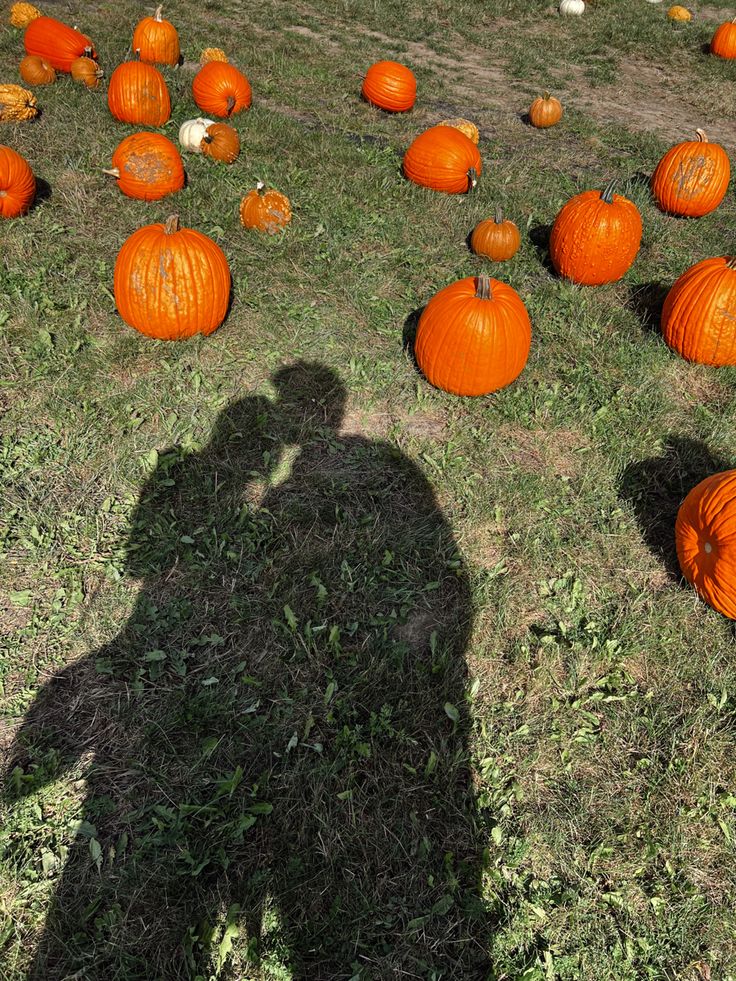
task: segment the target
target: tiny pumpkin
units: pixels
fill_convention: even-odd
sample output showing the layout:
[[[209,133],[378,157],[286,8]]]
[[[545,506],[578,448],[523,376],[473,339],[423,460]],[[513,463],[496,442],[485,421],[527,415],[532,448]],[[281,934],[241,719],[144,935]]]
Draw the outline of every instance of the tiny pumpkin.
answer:
[[[410,110],[415,103],[417,86],[416,79],[412,71],[404,65],[395,61],[385,60],[373,64],[364,75],[361,93],[364,99],[375,106],[389,112],[404,112]]]
[[[122,193],[129,197],[147,201],[158,200],[181,189],[186,181],[182,159],[175,145],[166,137],[157,133],[140,132],[127,137],[121,141],[112,156],[112,168],[103,172],[116,178],[118,186]]]
[[[700,217],[716,209],[725,196],[730,178],[730,161],[725,151],[719,144],[709,142],[706,133],[699,128],[696,140],[683,142],[673,147],[662,157],[651,178],[652,193],[660,209],[668,213],[684,216]]]
[[[200,65],[204,65],[212,61],[217,61],[227,63],[229,60],[223,50],[218,48],[206,48],[201,52],[200,59]]]
[[[0,121],[25,121],[35,118],[38,114],[37,101],[32,92],[18,85],[12,84],[0,84]]]
[[[687,360],[701,364],[717,366],[736,365],[736,257],[716,257],[702,260],[691,267],[676,280],[666,297],[661,316],[661,326],[663,337],[669,346]]]
[[[542,96],[534,100],[531,105],[529,111],[529,120],[532,126],[539,128],[547,128],[553,126],[559,122],[563,114],[563,108],[561,103],[557,98],[552,96],[549,92],[545,92]]]
[[[725,59],[736,59],[736,17],[732,21],[728,21],[720,25],[716,30],[712,38],[710,45],[710,51],[712,54]]]
[[[35,19],[42,16],[41,11],[30,3],[22,2],[16,2],[11,6],[9,22],[12,26],[19,28],[25,28]]]
[[[137,61],[129,61],[118,65],[111,75],[108,87],[108,106],[113,117],[122,122],[157,127],[163,125],[169,118],[171,109],[170,98],[164,77],[154,66]]]
[[[675,537],[678,560],[685,579],[693,586],[700,597],[718,612],[731,619],[736,619],[736,469],[710,475],[690,491],[679,509],[675,525]]]
[[[204,112],[220,117],[227,118],[251,106],[252,92],[248,79],[231,64],[217,61],[210,61],[199,70],[192,83],[193,98],[198,107]]]
[[[505,387],[517,378],[527,362],[531,343],[531,324],[524,303],[513,288],[487,276],[470,277],[459,280],[442,289],[429,300],[419,319],[414,351],[420,369],[431,384],[453,394],[465,396],[485,395]]]
[[[95,89],[99,87],[100,80],[104,74],[102,69],[97,62],[85,55],[74,60],[71,65],[71,75],[73,80],[85,85],[89,89]]]
[[[281,230],[291,219],[291,208],[289,199],[283,194],[273,189],[266,189],[264,183],[259,181],[255,189],[246,194],[240,203],[240,220],[244,227],[274,234]]]
[[[485,256],[495,261],[504,261],[513,257],[520,247],[521,239],[518,227],[511,220],[504,219],[501,209],[497,208],[494,217],[481,221],[474,230],[471,236],[471,248],[477,254]]]
[[[53,67],[40,56],[32,55],[26,55],[21,61],[19,67],[19,72],[22,79],[30,85],[41,85],[52,84],[56,81],[57,75]]]
[[[40,56],[58,71],[70,73],[72,62],[78,57],[85,55],[96,59],[96,53],[91,39],[79,31],[54,18],[42,15],[31,22],[26,29],[24,36],[24,46],[27,53]]]
[[[204,154],[217,161],[232,163],[238,156],[240,152],[240,142],[238,133],[233,127],[223,123],[214,123],[207,128],[206,134],[203,138],[201,149]]]
[[[200,117],[200,118],[185,121],[181,126],[179,130],[178,138],[182,148],[190,152],[197,153],[203,153],[202,143],[207,134],[208,126],[215,124],[214,120]]]
[[[153,16],[144,18],[139,22],[134,31],[132,43],[132,50],[139,55],[141,61],[147,63],[158,63],[172,65],[177,65],[180,60],[180,45],[177,31],[173,24],[162,17],[162,6],[158,6]]]
[[[36,191],[36,181],[30,165],[22,156],[10,147],[0,145],[0,216],[7,218],[13,218],[27,213],[32,205]]]
[[[477,126],[472,122],[463,118],[454,118],[441,121],[439,125],[454,127],[468,137],[474,144],[478,145],[480,134]]]
[[[678,22],[689,22],[692,18],[692,14],[688,9],[680,5],[673,5],[668,10],[667,15],[670,20]]]
[[[153,224],[139,229],[126,240],[117,256],[114,272],[114,292],[117,309],[125,323],[148,336],[165,340],[180,340],[200,333],[207,336],[220,326],[227,312],[230,297],[231,277],[226,257],[218,245],[207,236],[193,229],[181,228],[177,215],[173,215],[163,224]]]
[[[419,185],[448,193],[465,193],[475,187],[482,170],[481,156],[476,145],[460,130],[450,126],[438,125],[426,130],[415,139],[406,152],[403,159],[403,172],[408,179]]]

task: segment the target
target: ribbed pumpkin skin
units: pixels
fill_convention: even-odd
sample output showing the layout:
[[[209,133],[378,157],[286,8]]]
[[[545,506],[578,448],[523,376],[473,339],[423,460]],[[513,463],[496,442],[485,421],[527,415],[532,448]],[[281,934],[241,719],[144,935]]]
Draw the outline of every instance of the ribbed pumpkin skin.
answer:
[[[226,118],[250,107],[252,100],[252,90],[247,78],[231,64],[212,60],[202,67],[193,80],[192,88],[194,101],[202,111],[219,117]]]
[[[619,280],[631,266],[639,250],[642,234],[642,221],[638,210],[634,204],[623,196],[614,195],[612,204],[604,202],[601,191],[586,191],[574,197],[563,206],[554,223],[549,240],[549,255],[555,269],[560,276],[583,285],[601,285]]]
[[[30,166],[24,158],[10,147],[0,145],[0,216],[7,218],[13,218],[27,213],[35,197],[36,189],[36,181]]]
[[[240,217],[241,223],[244,227],[272,234],[276,234],[291,221],[291,206],[288,197],[274,189],[266,189],[264,185],[259,182],[258,186],[243,197],[240,204]]]
[[[154,66],[137,62],[126,62],[117,66],[111,75],[108,87],[108,106],[113,117],[123,122],[157,127],[162,125],[169,119],[171,107],[169,93],[163,76]]]
[[[40,56],[50,65],[58,71],[70,73],[72,61],[86,53],[96,58],[93,44],[90,38],[55,18],[42,16],[30,22],[25,31],[24,38],[24,46],[27,53]]]
[[[129,197],[147,201],[158,200],[181,189],[186,181],[182,159],[175,145],[163,135],[155,133],[137,133],[123,139],[114,152],[112,158],[113,167],[119,170],[118,185],[122,193]]]
[[[736,619],[736,469],[715,474],[705,479],[689,492],[678,512],[675,528],[677,555],[685,579],[693,585],[700,597],[717,611],[731,619]]]
[[[52,84],[57,80],[56,72],[52,66],[42,58],[36,55],[26,55],[19,64],[19,73],[22,79],[27,83],[33,85],[39,85]]]
[[[228,164],[234,162],[240,152],[240,142],[238,133],[233,127],[223,123],[214,123],[207,128],[207,133],[202,141],[201,148],[203,153],[211,158]]]
[[[716,143],[709,143],[702,133],[702,138],[695,141],[686,141],[673,147],[663,156],[652,175],[651,184],[653,195],[660,209],[668,213],[682,216],[699,217],[714,211],[725,197],[730,178],[730,162],[725,150]]]
[[[521,241],[519,229],[514,223],[508,220],[503,220],[499,212],[495,219],[490,218],[482,221],[475,228],[471,236],[471,248],[476,254],[483,255],[495,261],[505,261],[513,257],[519,249]]]
[[[165,340],[181,340],[199,333],[209,335],[221,325],[227,311],[231,281],[227,259],[218,245],[206,236],[192,229],[183,229],[167,232],[168,222],[143,227],[131,235],[120,249],[114,269],[114,293],[118,311],[125,322],[147,336]]]
[[[736,20],[720,24],[716,30],[711,41],[710,49],[711,53],[719,57],[727,59],[732,59],[736,58]]]
[[[380,61],[371,66],[365,75],[362,87],[362,94],[366,101],[388,112],[402,112],[410,110],[415,103],[417,86],[415,77],[411,70],[400,63],[392,61]]]
[[[562,117],[563,113],[562,105],[558,99],[545,92],[544,96],[537,98],[531,105],[529,111],[529,120],[535,128],[548,128],[558,123]]]
[[[718,366],[736,365],[736,269],[728,267],[729,259],[722,257],[705,259],[691,267],[674,283],[664,303],[661,318],[662,334],[667,344],[684,358],[695,363]]]
[[[437,125],[423,132],[415,139],[406,152],[403,161],[403,172],[408,179],[419,185],[448,193],[464,193],[472,189],[473,181],[469,173],[473,170],[478,178],[482,173],[482,162],[478,147],[456,127]]]
[[[523,302],[514,289],[494,279],[489,279],[492,299],[482,299],[477,296],[478,284],[476,277],[468,277],[447,286],[430,299],[419,320],[414,351],[420,369],[431,384],[449,393],[464,396],[485,395],[503,388],[516,379],[526,365],[531,343],[531,323]]]
[[[132,43],[133,52],[138,52],[141,61],[147,63],[158,63],[172,65],[177,65],[180,59],[180,46],[178,34],[174,25],[161,16],[160,6],[153,17],[146,17],[139,22],[134,31]]]
[[[71,66],[71,73],[72,79],[76,82],[80,82],[90,89],[95,89],[99,87],[100,82],[103,72],[95,61],[87,57],[83,56],[75,59]]]

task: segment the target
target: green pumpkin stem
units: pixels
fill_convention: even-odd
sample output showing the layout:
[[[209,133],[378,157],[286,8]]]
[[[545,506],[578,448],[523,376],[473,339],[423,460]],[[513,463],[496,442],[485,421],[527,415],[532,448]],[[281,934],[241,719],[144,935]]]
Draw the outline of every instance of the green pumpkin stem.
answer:
[[[164,230],[167,235],[177,233],[180,229],[179,214],[173,214],[167,219],[164,226]]]
[[[483,275],[481,276],[477,276],[475,280],[476,291],[475,296],[480,299],[489,300],[493,300],[490,277]]]
[[[608,204],[612,204],[614,200],[614,195],[615,187],[617,182],[612,179],[605,187],[601,194],[601,200]]]
[[[544,91],[542,97],[544,101],[548,101],[551,97],[551,93],[548,91]]]
[[[467,173],[469,184],[468,191],[469,191],[475,188],[477,184],[478,178],[477,171],[472,167]]]

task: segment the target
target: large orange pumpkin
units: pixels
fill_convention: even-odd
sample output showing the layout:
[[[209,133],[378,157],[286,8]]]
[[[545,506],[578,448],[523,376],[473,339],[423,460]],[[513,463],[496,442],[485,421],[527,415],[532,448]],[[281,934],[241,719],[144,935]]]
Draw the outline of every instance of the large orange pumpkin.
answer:
[[[717,366],[736,365],[736,257],[718,257],[706,259],[694,265],[678,278],[668,293],[661,315],[661,329],[666,343],[686,359],[698,363]]]
[[[186,180],[182,159],[177,148],[171,141],[161,134],[144,132],[130,135],[121,141],[112,156],[112,169],[103,171],[115,177],[122,193],[129,197],[148,201],[157,200],[182,188]]]
[[[180,47],[178,34],[174,25],[162,17],[162,6],[158,6],[153,17],[146,17],[139,22],[134,31],[132,45],[133,52],[138,54],[142,62],[178,65],[180,58]]]
[[[7,218],[17,217],[28,212],[34,200],[36,191],[36,182],[31,167],[23,157],[10,147],[0,145],[0,216]]]
[[[513,288],[487,276],[465,278],[449,285],[433,296],[420,316],[414,348],[418,365],[431,384],[453,394],[468,396],[484,395],[505,387],[518,377],[527,362],[531,341],[531,324],[524,303]]]
[[[720,25],[716,30],[711,40],[710,49],[711,53],[719,57],[727,59],[732,59],[736,58],[736,17],[732,21],[728,21]]]
[[[368,70],[363,80],[362,95],[370,103],[388,112],[404,112],[412,108],[415,102],[417,85],[415,76],[409,68],[395,61],[386,60],[375,63]]]
[[[478,147],[463,133],[453,126],[437,125],[426,130],[415,139],[406,152],[403,161],[403,169],[405,176],[416,184],[449,193],[464,193],[474,188],[482,171],[482,162]]]
[[[193,81],[192,88],[194,101],[202,111],[220,117],[229,117],[251,106],[252,90],[247,78],[231,64],[217,61],[211,61],[202,66]]]
[[[652,193],[661,210],[675,215],[699,217],[716,209],[725,196],[730,178],[730,163],[726,152],[719,144],[709,142],[704,131],[697,129],[697,140],[682,142],[673,147],[662,157],[653,174],[651,181]]]
[[[219,327],[227,312],[231,283],[231,277],[226,257],[218,245],[199,231],[180,227],[178,218],[175,214],[164,223],[145,226],[132,234],[123,245],[117,257],[114,272],[114,292],[117,309],[124,321],[142,333],[158,339],[177,340],[186,338],[198,333],[208,335]]]
[[[736,469],[712,475],[701,482],[689,492],[678,512],[675,527],[675,536],[678,559],[684,576],[695,588],[699,596],[720,613],[731,619],[736,619]]]
[[[112,115],[121,122],[157,127],[162,125],[169,119],[171,107],[169,94],[164,77],[154,66],[135,61],[119,64],[111,75],[108,87],[108,104]]]
[[[631,266],[639,250],[642,234],[642,220],[636,205],[621,195],[614,194],[612,182],[602,191],[587,191],[575,196],[563,206],[556,218],[550,235],[549,246],[550,260],[559,275],[574,282],[585,285],[599,285],[619,280]]]
[[[41,16],[31,21],[25,31],[24,44],[26,52],[31,55],[37,55],[58,71],[70,73],[72,61],[83,55],[97,59],[97,56],[91,39],[77,30],[52,17]]]

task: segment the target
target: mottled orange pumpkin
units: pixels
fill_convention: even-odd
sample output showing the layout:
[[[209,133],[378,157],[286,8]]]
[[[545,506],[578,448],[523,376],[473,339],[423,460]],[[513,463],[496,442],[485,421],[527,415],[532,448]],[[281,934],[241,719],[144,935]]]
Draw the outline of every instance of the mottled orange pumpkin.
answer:
[[[731,619],[736,619],[736,469],[710,475],[690,491],[679,510],[675,526],[675,536],[678,559],[685,579],[692,584],[700,597],[718,612]]]
[[[31,21],[25,31],[24,38],[24,46],[27,53],[39,56],[55,69],[70,74],[72,61],[83,55],[97,58],[91,39],[77,30],[52,17],[41,16]]]
[[[416,138],[405,153],[403,161],[403,172],[408,179],[419,185],[448,193],[464,193],[474,188],[482,171],[482,162],[478,148],[464,133],[452,126],[438,125],[426,130]]]
[[[192,88],[194,101],[202,111],[221,117],[229,117],[250,107],[252,99],[251,87],[246,77],[231,64],[217,61],[210,61],[201,68],[193,80]]]
[[[362,97],[371,104],[389,112],[402,112],[410,110],[415,103],[417,86],[416,78],[409,68],[395,61],[385,60],[373,64],[367,71],[363,81],[362,90]]]
[[[216,243],[198,231],[180,227],[178,218],[175,214],[164,223],[145,226],[131,235],[123,245],[117,257],[114,272],[114,294],[118,311],[125,322],[147,336],[165,340],[180,340],[199,333],[208,335],[218,328],[224,319],[228,308],[231,283],[229,267],[225,255]]]
[[[736,257],[717,257],[703,260],[694,265],[678,278],[670,290],[664,303],[661,318],[662,333],[667,344],[687,360],[703,364],[719,366],[736,365]]]
[[[162,125],[169,119],[171,109],[170,98],[164,77],[154,66],[135,61],[119,64],[111,75],[108,87],[108,103],[112,116],[122,122],[157,127]]]
[[[223,123],[216,123],[208,126],[206,134],[202,141],[201,148],[204,154],[215,160],[227,163],[233,163],[240,153],[240,142],[238,133],[233,127]]]
[[[134,31],[132,43],[133,52],[138,54],[142,62],[176,65],[180,62],[180,47],[178,34],[174,25],[162,17],[162,6],[158,6],[153,16],[144,18],[139,22]]]
[[[113,153],[111,169],[103,171],[116,178],[120,191],[128,197],[149,201],[160,199],[181,189],[186,181],[182,159],[176,146],[162,134],[142,132],[124,138]]]
[[[418,365],[431,384],[453,394],[468,396],[486,395],[506,386],[518,377],[527,362],[531,341],[531,325],[525,305],[514,289],[507,285],[485,276],[462,279],[446,287],[433,296],[420,316],[414,348]]]
[[[495,261],[504,261],[513,257],[519,249],[521,241],[519,229],[512,221],[504,219],[501,209],[497,207],[494,218],[485,219],[478,224],[471,235],[471,248],[476,254],[483,255]]]
[[[736,58],[736,17],[732,20],[721,24],[716,30],[711,41],[710,48],[711,53],[719,57],[727,59],[732,59]]]
[[[26,2],[16,2],[11,6],[9,22],[12,26],[19,28],[25,28],[34,20],[43,15],[40,10],[31,4]]]
[[[36,182],[31,167],[23,157],[10,147],[0,145],[0,216],[7,218],[13,218],[27,213],[32,205],[36,191]]]
[[[651,186],[653,195],[659,207],[665,212],[681,216],[700,217],[716,209],[725,196],[730,178],[730,161],[725,151],[719,144],[709,142],[705,132],[699,128],[697,132],[697,140],[680,143],[673,147],[663,156],[652,175]]]
[[[558,123],[562,117],[563,111],[561,102],[556,98],[551,96],[549,92],[545,92],[542,96],[534,100],[531,105],[529,111],[529,120],[534,127],[539,128],[548,128]]]
[[[240,206],[240,220],[244,227],[274,234],[281,230],[291,219],[291,208],[289,199],[283,194],[273,189],[266,189],[264,183],[259,181],[256,188],[248,193],[242,200]]]
[[[636,205],[624,197],[614,193],[614,186],[612,182],[602,191],[586,191],[574,197],[563,206],[555,221],[550,235],[549,248],[550,260],[559,275],[574,282],[585,285],[599,285],[619,280],[631,266],[639,250],[642,234],[642,220]]]
[[[74,60],[71,65],[71,75],[73,80],[85,85],[88,89],[95,89],[99,87],[100,80],[103,76],[103,70],[99,66],[96,61],[85,56],[83,56]]]
[[[36,86],[40,85],[53,84],[57,78],[56,72],[52,66],[42,58],[36,55],[26,55],[19,64],[19,73],[22,79],[29,84]]]

